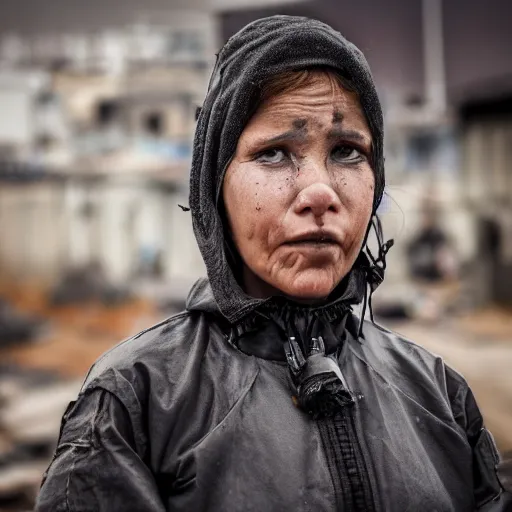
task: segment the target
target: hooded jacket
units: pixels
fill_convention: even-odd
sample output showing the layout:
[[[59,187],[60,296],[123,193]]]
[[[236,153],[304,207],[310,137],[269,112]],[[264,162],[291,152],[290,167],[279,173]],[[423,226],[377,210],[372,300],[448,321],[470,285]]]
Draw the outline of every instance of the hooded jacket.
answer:
[[[361,52],[329,27],[313,20],[278,16],[255,22],[230,39],[219,55],[197,127],[192,168],[190,200],[196,237],[207,267],[208,279],[199,280],[191,291],[185,311],[119,344],[94,363],[76,400],[70,404],[63,417],[57,452],[44,477],[36,511],[138,511],[142,512],[187,511],[391,511],[505,511],[512,505],[496,474],[499,456],[490,433],[486,430],[472,393],[463,378],[426,350],[374,324],[365,322],[361,334],[360,321],[350,310],[363,296],[370,273],[363,257],[324,304],[312,308],[277,296],[259,301],[246,295],[235,278],[234,261],[228,258],[218,199],[224,172],[240,134],[251,113],[252,99],[265,77],[284,70],[320,65],[336,68],[355,84],[374,139],[373,167],[376,179],[375,207],[379,203],[384,184],[382,149],[382,116],[369,70]]]
[[[321,312],[328,320],[321,333],[340,340],[337,359],[355,402],[336,417],[316,420],[295,405],[287,364],[281,354],[282,342],[270,309],[265,316],[250,316],[233,330],[220,313],[207,280],[203,280],[191,291],[186,311],[116,346],[94,365],[77,400],[71,404],[64,415],[58,448],[44,479],[36,510],[48,512],[95,512],[305,511],[370,511],[461,512],[479,510],[502,511],[510,508],[510,497],[501,487],[494,471],[499,459],[491,435],[486,431],[472,393],[463,378],[426,350],[369,322],[364,325],[364,339],[356,337],[358,319],[339,306]],[[315,310],[301,308],[294,313],[306,324],[316,317]]]

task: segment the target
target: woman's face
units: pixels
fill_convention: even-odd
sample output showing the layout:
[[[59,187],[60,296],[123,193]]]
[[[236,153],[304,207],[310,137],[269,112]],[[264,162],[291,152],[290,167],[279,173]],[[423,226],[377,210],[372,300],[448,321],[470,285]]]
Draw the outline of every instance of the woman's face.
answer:
[[[356,94],[343,89],[325,73],[314,73],[311,83],[298,89],[275,96],[263,102],[240,136],[235,155],[226,172],[223,187],[223,197],[233,240],[244,262],[244,285],[246,293],[262,299],[278,293],[300,300],[313,300],[327,297],[352,267],[360,250],[372,210],[374,191],[374,176],[369,162],[372,144],[371,134]]]

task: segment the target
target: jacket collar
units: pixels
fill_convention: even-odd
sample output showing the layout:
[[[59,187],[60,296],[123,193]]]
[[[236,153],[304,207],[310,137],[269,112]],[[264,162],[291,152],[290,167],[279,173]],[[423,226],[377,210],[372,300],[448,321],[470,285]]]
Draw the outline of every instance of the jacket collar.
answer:
[[[187,311],[200,311],[215,315],[225,323],[229,332],[229,342],[245,353],[268,360],[286,361],[284,345],[292,335],[296,339],[305,354],[309,353],[312,338],[322,336],[327,354],[331,354],[341,349],[346,336],[347,319],[351,316],[352,305],[359,303],[364,292],[364,275],[353,268],[346,280],[338,287],[326,303],[315,307],[298,303],[282,297],[273,297],[265,301],[236,323],[226,322],[217,305],[209,282],[205,279],[199,280],[192,289],[187,300]]]

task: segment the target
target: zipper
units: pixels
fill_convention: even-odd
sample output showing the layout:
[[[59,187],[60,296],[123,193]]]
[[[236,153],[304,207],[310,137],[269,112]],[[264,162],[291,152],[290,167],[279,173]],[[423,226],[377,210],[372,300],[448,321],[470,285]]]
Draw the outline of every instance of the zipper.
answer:
[[[373,511],[379,511],[383,510],[382,504],[377,490],[378,486],[374,469],[371,463],[371,458],[367,446],[360,436],[356,425],[355,412],[351,414],[351,418],[354,436],[355,438],[361,454],[361,458],[360,460],[364,470],[364,474],[367,476],[368,486],[370,492],[369,496],[373,503]]]
[[[328,465],[335,493],[336,507],[337,511],[373,512],[377,510],[363,453],[355,428],[353,416],[353,409],[346,407],[332,418],[326,418],[318,422],[321,438],[327,457]]]

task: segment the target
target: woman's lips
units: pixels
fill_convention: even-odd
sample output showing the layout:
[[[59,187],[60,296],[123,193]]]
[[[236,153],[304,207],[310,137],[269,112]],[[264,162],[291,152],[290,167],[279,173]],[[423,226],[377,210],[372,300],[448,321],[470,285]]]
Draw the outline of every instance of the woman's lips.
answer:
[[[327,254],[331,254],[339,248],[339,244],[331,238],[324,237],[322,238],[307,238],[286,242],[284,246],[296,251],[320,254],[320,253]]]
[[[323,230],[319,230],[317,231],[307,232],[290,238],[290,239],[285,242],[285,245],[290,245],[297,246],[301,245],[318,247],[327,246],[338,245],[340,244],[339,237],[334,233],[329,231]]]
[[[335,241],[327,239],[325,240],[309,240],[305,239],[307,240],[303,240],[288,242],[284,245],[297,246],[312,246],[317,247],[328,246],[339,245]]]

